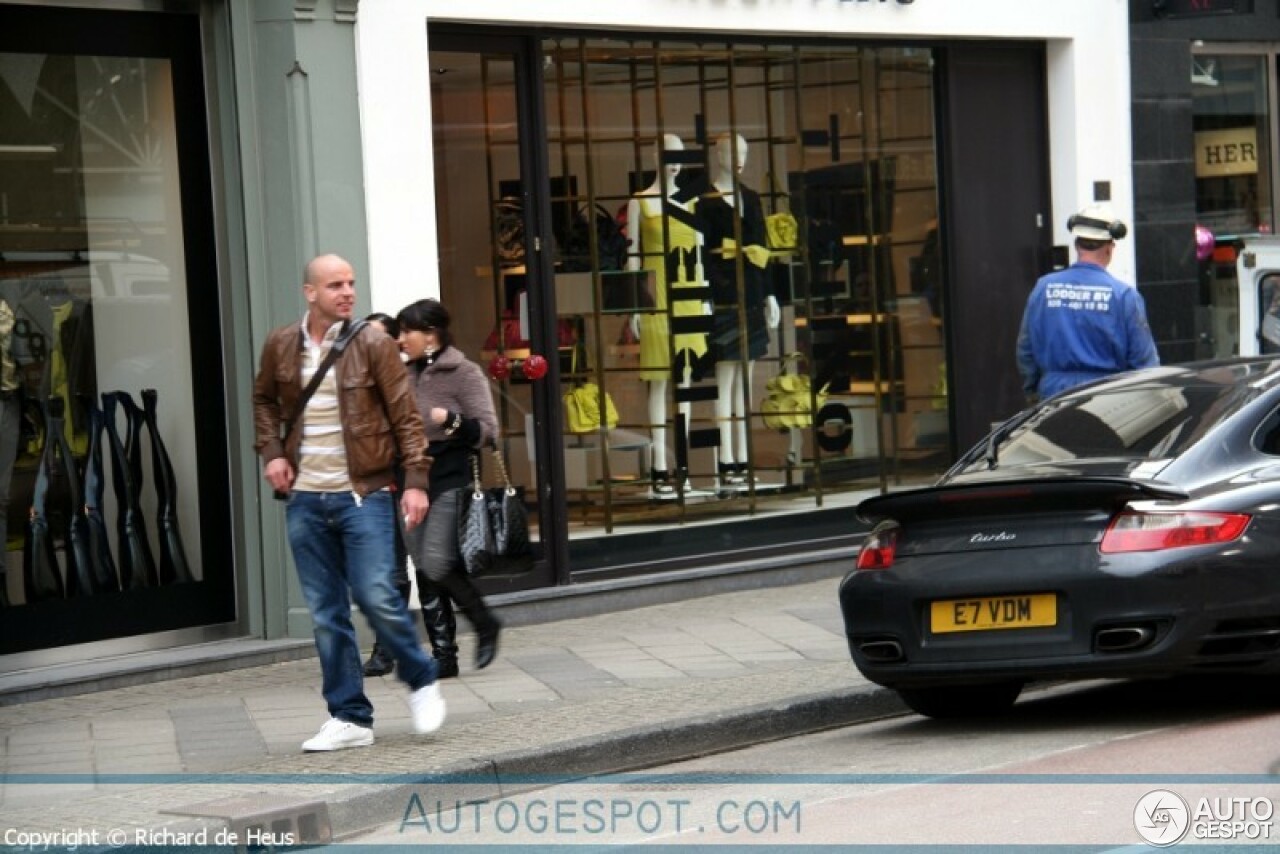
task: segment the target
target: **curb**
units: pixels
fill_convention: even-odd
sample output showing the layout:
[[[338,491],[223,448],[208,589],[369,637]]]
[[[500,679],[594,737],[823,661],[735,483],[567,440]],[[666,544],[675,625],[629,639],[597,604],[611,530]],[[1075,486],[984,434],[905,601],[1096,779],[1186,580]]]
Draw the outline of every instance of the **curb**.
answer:
[[[909,713],[894,691],[876,686],[863,686],[846,690],[799,696],[789,700],[691,718],[677,725],[645,725],[597,737],[502,754],[432,770],[414,783],[398,783],[326,801],[334,841],[405,819],[414,795],[427,802],[428,786],[448,786],[448,801],[495,800],[523,791],[531,791],[570,779],[625,772],[875,720]],[[440,796],[438,792],[429,795],[432,803]]]

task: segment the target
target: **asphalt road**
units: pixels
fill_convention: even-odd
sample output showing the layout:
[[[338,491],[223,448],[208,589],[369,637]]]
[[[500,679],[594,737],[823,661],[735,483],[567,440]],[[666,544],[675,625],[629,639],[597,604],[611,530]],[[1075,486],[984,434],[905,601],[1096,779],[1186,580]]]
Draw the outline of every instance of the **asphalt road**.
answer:
[[[371,844],[438,844],[585,845],[587,849],[650,844],[764,847],[845,844],[1010,846],[1070,844],[1089,850],[1148,850],[1138,824],[1160,844],[1183,832],[1183,842],[1280,845],[1280,816],[1273,815],[1280,790],[1280,716],[1276,693],[1259,680],[1234,679],[1088,684],[1053,688],[1024,697],[1008,717],[978,721],[936,721],[909,715],[662,766],[640,773],[564,781],[528,790],[528,781],[513,781],[511,795],[480,802],[444,790],[424,791],[400,821],[347,841]]]

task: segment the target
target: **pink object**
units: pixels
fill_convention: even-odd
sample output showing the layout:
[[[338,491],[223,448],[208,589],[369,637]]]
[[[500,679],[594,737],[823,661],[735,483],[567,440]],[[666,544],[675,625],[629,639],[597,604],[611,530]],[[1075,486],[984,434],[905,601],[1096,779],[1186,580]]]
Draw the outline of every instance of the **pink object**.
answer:
[[[1207,259],[1212,255],[1215,245],[1215,239],[1212,232],[1208,228],[1198,225],[1195,228],[1196,252],[1197,260],[1202,261]]]
[[[501,381],[507,379],[511,373],[511,366],[510,361],[505,355],[497,355],[489,362],[488,371],[490,375],[494,380]]]
[[[549,368],[547,360],[542,356],[538,354],[532,354],[524,360],[522,371],[525,377],[530,380],[537,380],[545,376]]]

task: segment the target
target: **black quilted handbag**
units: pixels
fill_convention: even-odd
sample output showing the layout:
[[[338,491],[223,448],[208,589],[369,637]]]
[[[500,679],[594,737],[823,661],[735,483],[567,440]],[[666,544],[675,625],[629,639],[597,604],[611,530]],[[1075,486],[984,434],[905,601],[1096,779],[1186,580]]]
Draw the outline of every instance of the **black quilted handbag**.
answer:
[[[616,271],[624,269],[628,247],[627,238],[616,219],[603,205],[597,204],[594,209],[585,206],[578,211],[572,223],[564,247],[559,247],[557,272],[578,272],[591,270],[591,246],[593,223],[599,269],[603,271]]]
[[[521,199],[517,198],[504,198],[495,203],[494,220],[494,243],[496,255],[501,262],[512,263],[523,263],[525,256],[524,217]]]
[[[473,483],[471,489],[461,489],[458,498],[458,540],[463,563],[468,574],[474,577],[520,575],[532,569],[533,555],[529,534],[527,512],[519,491],[511,485],[501,452],[494,447],[493,456],[502,480],[503,486],[482,488],[478,455],[472,454]]]

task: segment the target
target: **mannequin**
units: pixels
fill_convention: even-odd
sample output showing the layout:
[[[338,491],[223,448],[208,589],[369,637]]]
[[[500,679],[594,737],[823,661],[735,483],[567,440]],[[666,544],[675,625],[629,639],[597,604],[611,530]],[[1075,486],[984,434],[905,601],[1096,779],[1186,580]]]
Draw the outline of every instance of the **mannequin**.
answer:
[[[724,133],[717,137],[714,148],[716,171],[710,189],[697,201],[697,212],[707,246],[707,272],[715,303],[713,346],[718,394],[715,404],[715,416],[720,432],[718,472],[721,491],[747,487],[747,431],[749,404],[746,391],[750,390],[754,361],[764,355],[768,346],[768,328],[778,328],[781,313],[764,271],[769,259],[763,210],[758,193],[739,183],[747,157],[747,142],[741,135]],[[741,305],[745,312],[746,338],[744,349]]]
[[[674,316],[704,315],[709,309],[702,300],[681,300],[677,292],[683,287],[699,287],[703,281],[700,253],[701,235],[684,219],[669,214],[669,210],[689,211],[685,205],[676,201],[676,177],[682,169],[679,164],[663,165],[660,150],[655,147],[655,162],[659,171],[654,183],[631,198],[627,207],[627,271],[649,270],[653,275],[655,311],[632,316],[633,329],[640,341],[640,378],[648,382],[648,420],[652,430],[651,455],[652,497],[662,499],[676,498],[667,461],[667,417],[668,383],[677,375],[682,388],[692,380],[694,362],[707,354],[708,346],[705,333],[681,333],[672,340],[667,311],[668,303]],[[664,133],[661,151],[682,151],[685,147],[679,136]],[[678,410],[689,424],[690,404],[680,403]],[[671,366],[672,351],[677,362]]]

